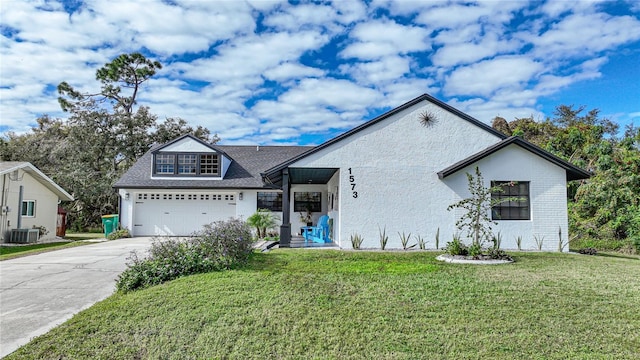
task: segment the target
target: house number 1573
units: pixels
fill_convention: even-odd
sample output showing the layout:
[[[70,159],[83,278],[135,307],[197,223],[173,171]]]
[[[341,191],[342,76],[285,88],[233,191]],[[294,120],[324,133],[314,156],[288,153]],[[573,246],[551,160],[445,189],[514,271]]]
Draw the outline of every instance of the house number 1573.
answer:
[[[355,198],[359,197],[358,196],[358,192],[356,190],[356,185],[355,178],[352,172],[352,168],[348,168],[349,176],[349,181],[352,193],[352,197]]]

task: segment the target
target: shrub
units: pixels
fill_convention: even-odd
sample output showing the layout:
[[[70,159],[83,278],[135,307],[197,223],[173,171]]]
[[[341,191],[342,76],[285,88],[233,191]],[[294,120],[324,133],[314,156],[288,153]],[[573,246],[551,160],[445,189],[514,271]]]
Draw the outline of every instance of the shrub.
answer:
[[[468,247],[467,251],[469,256],[471,256],[474,258],[479,258],[482,253],[482,249],[479,243],[472,243],[472,245]]]
[[[466,245],[461,241],[460,236],[456,235],[455,234],[452,241],[447,243],[445,247],[445,252],[451,255],[460,255],[464,256],[468,255],[468,250]]]
[[[277,226],[279,220],[270,210],[266,209],[259,209],[253,214],[247,218],[247,223],[251,226],[256,228],[256,235],[258,239],[263,239],[267,237],[267,231]]]
[[[416,244],[414,244],[410,246],[408,244],[410,240],[411,236],[411,233],[408,234],[408,236],[403,232],[402,234],[398,233],[398,234],[400,238],[403,249],[403,250],[407,250],[412,248],[416,246]]]
[[[183,240],[171,239],[161,241],[156,238],[152,244],[147,258],[140,258],[134,251],[129,259],[128,268],[117,278],[116,289],[124,292],[155,285],[184,276],[199,273],[229,269],[246,263],[252,251],[253,240],[250,227],[244,222],[236,219],[224,221],[219,221],[205,226],[191,238]]]
[[[597,250],[593,248],[583,248],[585,249],[581,249],[578,251],[580,254],[591,255],[597,255]]]
[[[114,240],[122,238],[128,238],[131,236],[129,230],[126,228],[121,228],[107,235],[107,239],[110,240]]]
[[[37,229],[39,232],[39,236],[41,237],[48,234],[49,232],[46,228],[45,226],[39,226],[33,225],[32,227],[33,229]]]
[[[364,238],[360,235],[356,233],[357,234],[352,234],[350,237],[352,248],[356,250],[360,249],[362,244],[364,240]]]
[[[503,260],[513,261],[512,257],[508,255],[505,251],[497,248],[491,248],[487,250],[486,256],[490,258],[490,259]]]

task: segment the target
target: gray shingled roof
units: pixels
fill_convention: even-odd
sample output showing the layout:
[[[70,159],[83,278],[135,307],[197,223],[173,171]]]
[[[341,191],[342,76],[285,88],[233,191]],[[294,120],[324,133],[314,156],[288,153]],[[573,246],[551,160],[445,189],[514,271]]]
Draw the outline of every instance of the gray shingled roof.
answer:
[[[153,148],[140,158],[112,187],[116,188],[146,188],[169,189],[184,189],[205,188],[209,189],[250,188],[258,189],[267,187],[263,182],[260,173],[308,150],[313,147],[299,146],[254,146],[229,146],[215,145],[215,148],[220,150],[233,160],[223,180],[195,179],[191,180],[151,179],[153,153],[158,147]]]

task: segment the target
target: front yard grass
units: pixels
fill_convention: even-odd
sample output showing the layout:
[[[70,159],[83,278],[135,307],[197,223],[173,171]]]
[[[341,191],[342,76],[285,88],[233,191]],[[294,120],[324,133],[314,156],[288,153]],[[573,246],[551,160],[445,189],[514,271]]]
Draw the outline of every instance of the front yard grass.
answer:
[[[640,359],[640,259],[551,253],[514,253],[515,264],[487,266],[448,264],[435,261],[435,252],[360,252],[317,250],[277,250],[269,253],[256,253],[245,269],[191,276],[140,291],[114,295],[77,315],[67,322],[23,347],[5,359],[283,359],[485,359]]]
[[[72,247],[89,244],[88,242],[78,241],[73,242],[65,241],[57,242],[34,244],[30,245],[10,246],[0,246],[0,261],[47,252],[64,248]]]

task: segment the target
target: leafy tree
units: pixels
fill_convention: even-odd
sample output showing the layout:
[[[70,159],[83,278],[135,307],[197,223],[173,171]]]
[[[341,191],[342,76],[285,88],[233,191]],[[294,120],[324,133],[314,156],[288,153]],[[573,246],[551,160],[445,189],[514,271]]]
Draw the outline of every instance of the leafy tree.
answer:
[[[212,135],[209,130],[201,126],[197,126],[196,128],[192,128],[183,118],[167,118],[164,122],[157,125],[154,133],[150,134],[151,143],[156,143],[160,144],[165,143],[183,134],[190,134],[202,140],[213,144],[219,141],[218,135],[214,134]]]
[[[596,109],[585,112],[585,106],[560,105],[555,110],[554,117],[538,122],[531,118],[517,119],[506,124],[494,120],[494,128],[504,132],[510,130],[515,135],[521,136],[525,139],[578,166],[593,172],[593,176],[588,180],[569,182],[568,187],[570,231],[581,238],[597,238],[622,243],[627,239],[640,238],[640,183],[638,179],[640,168],[638,164],[640,157],[640,137],[638,129],[630,125],[620,138],[618,132],[618,125],[608,119],[600,117],[600,112]]]
[[[492,198],[492,193],[499,193],[503,192],[502,186],[485,187],[483,177],[478,167],[475,167],[475,178],[473,174],[466,173],[468,181],[468,187],[471,197],[459,201],[447,207],[448,211],[457,208],[463,209],[465,212],[456,223],[456,227],[462,231],[466,231],[467,236],[473,240],[471,244],[479,249],[486,240],[493,240],[492,225],[497,225],[497,222],[493,221],[490,216],[492,207],[506,201],[518,201],[518,198]]]
[[[38,119],[36,127],[24,134],[9,133],[0,142],[0,155],[4,160],[29,161],[74,195],[76,199],[73,204],[66,206],[70,219],[79,228],[99,225],[101,214],[117,212],[118,198],[111,186],[135,161],[147,151],[154,142],[166,142],[187,132],[213,144],[219,140],[216,135],[211,135],[209,130],[200,126],[193,128],[183,119],[167,119],[162,123],[158,124],[156,115],[152,114],[147,106],[138,106],[138,100],[144,83],[150,80],[162,67],[159,62],[150,60],[138,53],[119,56],[96,71],[96,78],[101,84],[100,91],[93,93],[81,93],[65,81],[58,85],[59,96],[58,100],[63,110],[69,113],[68,120],[53,119],[46,115]]]

